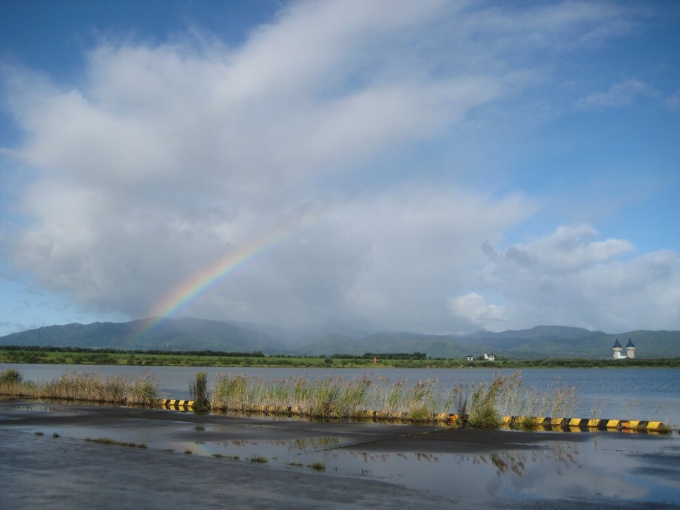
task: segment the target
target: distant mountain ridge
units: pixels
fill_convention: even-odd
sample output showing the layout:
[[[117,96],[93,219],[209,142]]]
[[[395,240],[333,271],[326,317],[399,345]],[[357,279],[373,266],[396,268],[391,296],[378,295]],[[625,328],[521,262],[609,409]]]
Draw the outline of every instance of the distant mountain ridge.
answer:
[[[216,350],[234,352],[244,352],[263,351],[272,345],[273,341],[271,337],[263,333],[226,322],[188,318],[164,319],[155,324],[155,319],[143,319],[123,323],[99,322],[86,325],[75,323],[64,325],[42,327],[37,329],[10,334],[0,338],[0,345],[74,347],[103,348],[112,348],[124,350],[154,350],[159,349],[173,351],[196,350]]]
[[[46,327],[10,334],[0,338],[0,345],[108,348],[127,350],[140,350],[254,352],[260,351],[266,354],[317,355],[413,352],[426,353],[429,357],[458,358],[494,353],[498,356],[515,359],[570,358],[605,359],[611,357],[613,343],[617,337],[624,344],[630,337],[636,346],[636,358],[669,358],[680,357],[680,331],[635,331],[613,334],[566,326],[538,326],[524,330],[510,330],[496,333],[483,331],[464,335],[437,335],[403,332],[356,334],[346,330],[310,333],[295,338],[289,331],[271,326],[189,318],[161,319],[144,319],[121,323],[72,324]]]

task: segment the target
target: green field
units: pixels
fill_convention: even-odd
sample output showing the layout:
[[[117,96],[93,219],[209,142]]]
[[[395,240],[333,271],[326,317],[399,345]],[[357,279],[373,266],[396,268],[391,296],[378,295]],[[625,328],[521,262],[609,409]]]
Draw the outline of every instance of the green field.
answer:
[[[260,352],[246,353],[232,353],[205,351],[197,352],[133,351],[124,351],[112,349],[45,348],[22,348],[4,345],[0,350],[0,363],[66,364],[97,365],[162,366],[213,367],[255,367],[348,368],[462,368],[468,367],[496,369],[500,368],[561,367],[575,368],[580,367],[610,367],[614,368],[631,367],[680,367],[680,358],[662,359],[631,359],[623,360],[601,359],[555,358],[539,360],[525,360],[498,358],[493,362],[480,360],[429,358],[423,353],[381,354],[372,354],[368,353],[363,356],[350,356],[338,355],[315,357],[300,357],[284,355],[265,355]]]

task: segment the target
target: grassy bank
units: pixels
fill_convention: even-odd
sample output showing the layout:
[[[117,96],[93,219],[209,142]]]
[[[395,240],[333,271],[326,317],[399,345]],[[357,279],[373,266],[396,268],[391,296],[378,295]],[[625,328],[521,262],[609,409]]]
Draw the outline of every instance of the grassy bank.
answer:
[[[376,356],[371,355],[346,357],[340,355],[320,356],[265,355],[259,352],[247,353],[219,353],[208,351],[179,353],[166,351],[122,351],[113,349],[47,348],[21,348],[13,346],[0,346],[0,363],[22,364],[26,363],[49,364],[110,365],[145,366],[231,367],[285,367],[308,368],[487,368],[495,369],[504,368],[514,369],[529,368],[587,368],[680,367],[680,358],[662,359],[628,359],[624,360],[600,359],[554,358],[535,360],[521,360],[499,357],[493,362],[482,360],[428,358],[421,353],[396,358],[392,355]]]

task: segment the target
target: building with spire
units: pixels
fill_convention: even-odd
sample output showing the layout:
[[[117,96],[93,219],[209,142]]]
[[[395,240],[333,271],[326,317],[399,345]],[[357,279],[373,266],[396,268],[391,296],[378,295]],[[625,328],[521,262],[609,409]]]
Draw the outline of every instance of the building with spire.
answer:
[[[635,346],[630,338],[629,338],[628,342],[626,346],[626,357],[630,359],[636,358],[635,357]]]
[[[626,355],[622,354],[623,348],[618,339],[617,337],[613,346],[613,357],[615,360],[622,359],[626,359]]]
[[[635,359],[635,350],[636,348],[630,337],[625,347],[626,352],[627,353],[623,354],[623,348],[617,337],[613,346],[613,359],[617,360],[622,359]]]

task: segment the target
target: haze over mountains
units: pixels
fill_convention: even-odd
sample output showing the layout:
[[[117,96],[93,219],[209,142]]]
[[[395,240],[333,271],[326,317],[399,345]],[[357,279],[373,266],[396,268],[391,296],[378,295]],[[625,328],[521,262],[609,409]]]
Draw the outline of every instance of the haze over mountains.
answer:
[[[524,330],[512,330],[496,333],[483,331],[464,335],[435,335],[406,332],[376,332],[347,330],[337,327],[326,330],[295,332],[265,325],[187,318],[163,319],[157,325],[152,318],[120,323],[102,322],[41,327],[0,337],[0,345],[111,348],[126,350],[143,350],[253,352],[260,351],[266,354],[317,355],[410,352],[424,352],[429,357],[459,358],[471,355],[476,357],[486,353],[513,359],[570,358],[605,359],[611,357],[613,343],[617,337],[625,345],[629,338],[636,344],[636,358],[669,358],[680,357],[680,331],[634,331],[611,334],[579,328],[560,326],[539,326]]]

